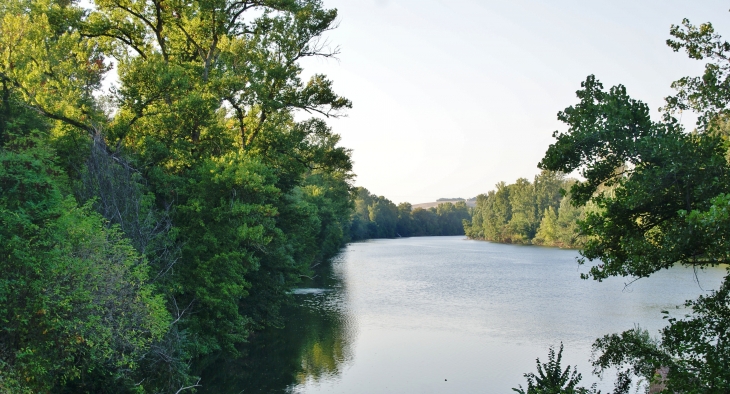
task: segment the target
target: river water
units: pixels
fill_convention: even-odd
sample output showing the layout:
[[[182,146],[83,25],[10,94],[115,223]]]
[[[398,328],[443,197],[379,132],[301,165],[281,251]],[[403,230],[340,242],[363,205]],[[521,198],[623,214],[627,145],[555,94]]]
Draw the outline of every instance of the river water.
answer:
[[[727,271],[720,267],[697,272],[680,266],[627,285],[631,278],[612,278],[601,283],[578,278],[587,268],[576,264],[577,251],[530,246],[507,245],[468,240],[458,237],[423,237],[350,243],[330,265],[322,268],[313,282],[293,293],[298,306],[286,309],[287,326],[258,334],[243,350],[244,357],[233,360],[222,359],[211,361],[202,373],[203,393],[508,393],[519,384],[525,385],[524,372],[535,372],[535,357],[546,362],[548,347],[564,344],[563,366],[576,364],[583,377],[582,385],[596,384],[606,392],[614,386],[607,375],[602,381],[590,372],[591,343],[600,336],[633,328],[637,324],[656,335],[664,323],[662,309],[680,317],[684,315],[683,302],[717,288]]]

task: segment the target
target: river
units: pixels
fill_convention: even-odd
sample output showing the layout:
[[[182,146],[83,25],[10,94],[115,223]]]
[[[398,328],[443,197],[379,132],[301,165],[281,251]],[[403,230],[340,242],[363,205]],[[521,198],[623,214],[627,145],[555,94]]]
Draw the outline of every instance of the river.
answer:
[[[298,306],[285,310],[288,323],[283,329],[271,329],[258,334],[243,350],[244,356],[235,360],[221,359],[211,361],[201,373],[202,393],[508,393],[519,384],[525,385],[524,372],[535,372],[535,357],[546,361],[549,346],[565,345],[563,365],[577,365],[585,386],[595,382],[605,393],[614,386],[607,376],[603,381],[590,374],[591,343],[601,335],[627,330],[638,324],[656,335],[664,323],[662,309],[681,317],[683,302],[718,287],[726,271],[720,267],[697,272],[679,266],[629,284],[630,278],[612,278],[601,283],[578,278],[587,268],[576,264],[577,251],[531,246],[508,245],[468,240],[458,236],[375,240],[349,244],[331,264],[321,268],[313,282],[293,293]]]

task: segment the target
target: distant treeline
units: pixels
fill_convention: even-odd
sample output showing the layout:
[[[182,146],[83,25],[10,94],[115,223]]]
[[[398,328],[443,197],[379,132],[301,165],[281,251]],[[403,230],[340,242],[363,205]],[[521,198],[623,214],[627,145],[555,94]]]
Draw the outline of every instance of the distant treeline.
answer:
[[[402,203],[396,206],[393,202],[382,196],[373,195],[366,188],[360,187],[355,190],[355,209],[350,228],[350,236],[352,240],[359,240],[375,238],[387,238],[417,236],[464,235],[463,221],[470,218],[469,209],[464,201],[440,203],[438,207],[425,209],[421,208],[413,209],[411,203]]]
[[[570,196],[562,196],[576,180],[567,178],[561,173],[544,171],[535,177],[532,183],[527,178],[520,178],[514,184],[498,183],[495,190],[477,196],[476,206],[472,209],[472,219],[464,221],[465,234],[470,238],[506,243],[532,244],[573,248],[581,246],[585,239],[580,235],[577,220],[584,216],[585,207],[574,207],[570,202]]]
[[[440,202],[453,202],[461,200],[470,201],[472,201],[476,200],[476,197],[466,199],[459,197],[457,198],[440,198],[435,201]]]

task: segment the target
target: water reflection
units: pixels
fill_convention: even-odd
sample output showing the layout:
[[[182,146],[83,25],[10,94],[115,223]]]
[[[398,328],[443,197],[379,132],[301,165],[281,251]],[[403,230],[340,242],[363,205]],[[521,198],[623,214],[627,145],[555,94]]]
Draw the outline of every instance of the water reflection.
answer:
[[[544,357],[549,346],[565,343],[564,365],[577,365],[587,386],[595,382],[604,393],[612,390],[613,384],[590,375],[590,347],[596,337],[629,329],[638,323],[655,335],[666,323],[660,310],[670,310],[718,286],[725,274],[725,268],[713,268],[697,273],[681,267],[661,271],[626,287],[627,278],[612,278],[600,283],[578,279],[586,267],[578,268],[576,251],[469,241],[459,237],[428,237],[391,240],[378,240],[352,244],[343,251],[340,259],[318,273],[318,278],[292,294],[300,306],[287,310],[288,326],[260,333],[244,348],[245,358],[212,361],[202,374],[205,393],[253,393],[352,394],[389,393],[400,394],[509,392],[524,380],[523,373],[534,370],[535,357]]]
[[[319,293],[318,295],[312,296],[307,295],[303,302],[303,309],[309,311],[313,316],[307,321],[316,327],[308,327],[303,329],[307,336],[301,343],[299,353],[295,356],[299,361],[299,369],[296,375],[296,383],[303,383],[307,381],[318,381],[322,378],[328,379],[338,375],[341,369],[352,356],[351,350],[353,327],[345,312],[338,307],[344,304],[340,301],[333,301],[332,298],[339,298],[337,293]]]
[[[354,338],[354,324],[346,309],[344,300],[346,296],[342,282],[337,276],[336,268],[340,262],[336,261],[331,265],[320,268],[313,281],[304,284],[308,287],[293,291],[295,305],[286,307],[283,311],[287,325],[282,328],[272,328],[256,334],[249,343],[241,347],[242,356],[235,359],[220,357],[214,357],[204,362],[206,366],[201,373],[201,393],[278,393],[289,392],[297,385],[330,379],[340,374],[342,369],[352,357],[351,345]]]

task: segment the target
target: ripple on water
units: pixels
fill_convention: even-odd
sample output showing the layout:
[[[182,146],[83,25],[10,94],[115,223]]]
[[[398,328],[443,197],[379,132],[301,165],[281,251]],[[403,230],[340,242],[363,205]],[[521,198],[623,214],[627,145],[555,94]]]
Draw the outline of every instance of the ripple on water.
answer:
[[[304,295],[321,294],[332,291],[332,289],[318,288],[296,288],[291,291],[292,294],[299,295]]]

